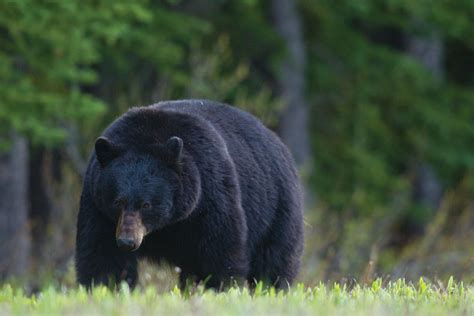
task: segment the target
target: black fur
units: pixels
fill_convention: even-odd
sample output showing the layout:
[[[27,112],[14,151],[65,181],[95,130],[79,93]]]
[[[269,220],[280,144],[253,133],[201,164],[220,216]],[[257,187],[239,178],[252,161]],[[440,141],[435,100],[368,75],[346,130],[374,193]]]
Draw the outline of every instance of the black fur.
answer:
[[[302,214],[299,182],[290,153],[278,138],[251,115],[230,106],[204,100],[165,101],[149,107],[133,108],[110,125],[98,140],[85,177],[77,228],[76,265],[78,282],[85,285],[125,280],[133,287],[137,282],[137,259],[145,257],[157,262],[164,259],[181,268],[181,281],[189,277],[199,281],[207,279],[207,286],[218,287],[233,278],[247,281],[263,280],[278,287],[285,287],[292,282],[298,271],[303,244]],[[141,212],[144,224],[149,232],[136,252],[119,251],[115,239],[115,227],[120,210]],[[142,209],[143,203],[148,203],[147,209]]]

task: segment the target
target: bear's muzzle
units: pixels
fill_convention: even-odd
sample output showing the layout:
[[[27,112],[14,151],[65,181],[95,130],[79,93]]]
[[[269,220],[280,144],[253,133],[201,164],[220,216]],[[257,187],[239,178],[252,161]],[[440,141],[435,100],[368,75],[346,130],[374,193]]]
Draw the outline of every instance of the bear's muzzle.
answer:
[[[116,238],[117,246],[121,249],[125,251],[133,251],[137,250],[140,246],[146,233],[146,229],[143,224],[141,216],[139,212],[135,212],[123,211],[120,216],[118,222],[116,230]]]

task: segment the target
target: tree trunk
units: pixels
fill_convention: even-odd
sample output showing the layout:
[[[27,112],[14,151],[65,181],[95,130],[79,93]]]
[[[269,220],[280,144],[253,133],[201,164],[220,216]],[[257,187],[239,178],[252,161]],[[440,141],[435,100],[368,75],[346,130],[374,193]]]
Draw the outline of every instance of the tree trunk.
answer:
[[[439,80],[443,80],[443,43],[440,37],[434,32],[426,37],[408,36],[407,41],[407,52],[416,59],[423,65],[432,72],[433,76]],[[414,186],[414,198],[424,206],[430,209],[434,212],[439,206],[442,194],[442,186],[433,168],[427,163],[423,161],[416,166],[416,178]]]
[[[301,23],[296,4],[296,0],[272,0],[272,10],[275,28],[283,40],[286,47],[286,56],[282,63],[279,75],[277,79],[281,95],[286,105],[280,118],[279,130],[279,134],[283,141],[289,148],[292,153],[301,175],[304,195],[304,209],[308,209],[315,203],[316,195],[308,189],[308,178],[311,173],[313,163],[308,124],[309,112],[307,101],[305,96],[306,82],[305,70],[306,68],[306,53]],[[320,257],[316,254],[309,258],[307,264],[311,265],[313,268],[319,266]]]
[[[0,154],[0,278],[4,279],[8,277],[22,277],[27,271],[29,267],[30,240],[29,236],[28,213],[29,204],[28,201],[28,145],[26,139],[13,133],[11,139],[11,147],[9,152]]]
[[[308,108],[305,96],[305,82],[306,54],[300,20],[297,9],[295,0],[272,0],[272,7],[275,26],[285,43],[287,50],[287,55],[282,65],[280,74],[278,81],[282,96],[286,104],[281,117],[279,131],[281,138],[287,145],[291,151],[298,166],[306,168],[310,167],[311,150],[310,145],[308,125]]]
[[[45,246],[47,240],[48,230],[52,206],[53,205],[51,187],[50,183],[47,181],[49,173],[50,165],[46,149],[42,147],[35,147],[30,149],[29,170],[29,190],[30,210],[29,214],[30,218],[30,225],[32,240],[32,255],[35,262],[42,262]]]

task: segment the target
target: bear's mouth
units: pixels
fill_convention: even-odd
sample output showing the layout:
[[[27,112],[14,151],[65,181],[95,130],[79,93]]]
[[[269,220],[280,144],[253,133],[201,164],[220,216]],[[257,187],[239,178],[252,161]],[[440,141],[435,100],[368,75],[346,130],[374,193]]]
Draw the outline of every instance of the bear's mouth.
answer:
[[[140,246],[146,233],[146,229],[143,223],[140,213],[138,212],[123,211],[120,216],[117,224],[116,233],[116,240],[118,248],[124,251],[133,251],[137,250]]]

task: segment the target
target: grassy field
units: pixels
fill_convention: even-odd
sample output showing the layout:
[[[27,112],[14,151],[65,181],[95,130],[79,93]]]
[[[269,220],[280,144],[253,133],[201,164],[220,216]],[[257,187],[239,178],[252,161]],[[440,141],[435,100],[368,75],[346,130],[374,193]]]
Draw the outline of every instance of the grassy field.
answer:
[[[0,315],[55,315],[59,314],[76,315],[152,315],[316,315],[408,315],[474,315],[474,287],[464,285],[450,280],[447,285],[429,285],[422,280],[417,284],[408,284],[402,280],[382,286],[382,282],[378,280],[369,286],[355,286],[352,290],[337,284],[330,286],[321,285],[311,288],[306,288],[301,284],[286,292],[277,292],[273,289],[265,290],[259,286],[252,295],[247,288],[234,288],[222,293],[216,293],[212,291],[205,291],[201,288],[195,289],[190,293],[183,293],[176,289],[163,293],[158,293],[154,286],[130,292],[125,285],[119,292],[111,292],[105,288],[96,288],[91,294],[83,289],[67,289],[47,288],[34,295],[27,295],[20,289],[4,284],[0,290]]]

